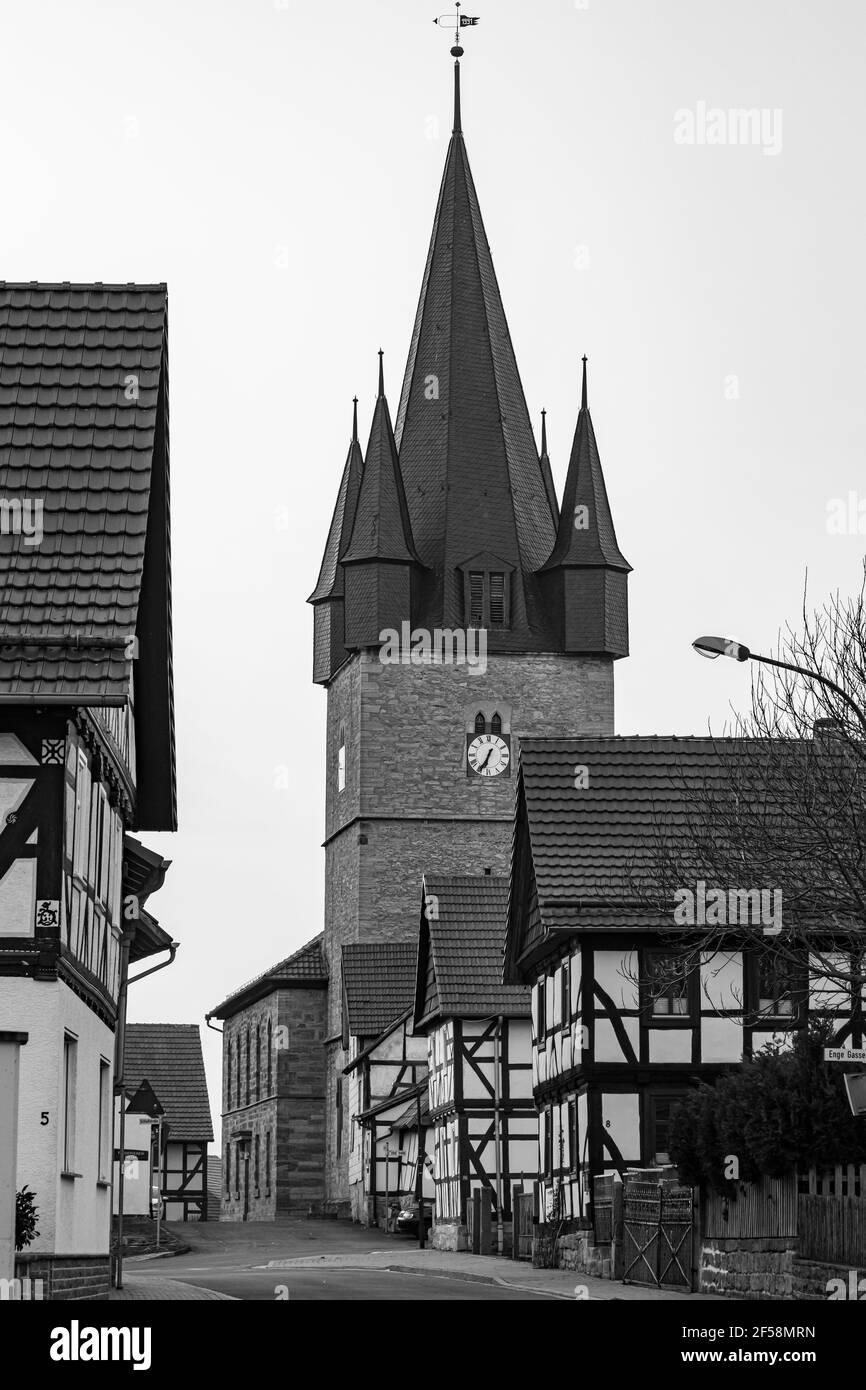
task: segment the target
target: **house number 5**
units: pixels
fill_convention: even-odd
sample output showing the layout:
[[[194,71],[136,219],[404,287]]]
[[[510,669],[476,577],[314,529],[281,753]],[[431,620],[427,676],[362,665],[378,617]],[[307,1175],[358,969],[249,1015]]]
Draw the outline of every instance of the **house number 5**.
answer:
[[[47,1110],[43,1110],[41,1114],[40,1126],[46,1126],[49,1122],[49,1113]]]

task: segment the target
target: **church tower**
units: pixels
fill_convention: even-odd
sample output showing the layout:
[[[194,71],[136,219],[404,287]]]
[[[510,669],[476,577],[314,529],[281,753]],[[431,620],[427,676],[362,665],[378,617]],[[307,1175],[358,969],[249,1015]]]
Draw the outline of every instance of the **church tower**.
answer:
[[[561,512],[555,494],[543,424],[541,452],[537,449],[461,129],[460,47],[454,49],[454,120],[396,418],[392,429],[380,354],[378,393],[366,453],[361,455],[356,418],[317,586],[310,599],[314,609],[314,680],[327,688],[325,949],[329,971],[325,1180],[327,1206],[341,1210],[348,1197],[349,1120],[342,1107],[341,950],[348,943],[414,940],[422,874],[506,874],[511,842],[515,764],[522,735],[610,735],[614,724],[613,661],[627,654],[626,562],[618,549],[584,390]]]

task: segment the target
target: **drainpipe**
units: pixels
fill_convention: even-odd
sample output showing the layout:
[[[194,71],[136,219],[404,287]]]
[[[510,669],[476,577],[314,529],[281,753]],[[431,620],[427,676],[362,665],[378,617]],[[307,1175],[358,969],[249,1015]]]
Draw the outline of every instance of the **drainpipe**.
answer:
[[[497,1253],[501,1256],[503,1252],[504,1236],[502,1216],[503,1202],[502,1183],[501,1146],[501,1092],[500,1081],[501,1035],[505,1016],[499,1015],[494,1040],[494,1114],[497,1208]]]
[[[118,1150],[119,1157],[118,1188],[117,1247],[115,1265],[115,1288],[123,1289],[123,1223],[125,1136],[125,1043],[128,985],[172,964],[175,958],[179,943],[172,942],[169,948],[169,958],[129,979],[129,955],[135,934],[134,930],[122,932],[120,950],[120,985],[118,999],[118,1024],[116,1044],[115,1095],[119,1095],[121,1100],[119,1121]],[[113,1212],[113,1162],[109,1207],[109,1249]]]

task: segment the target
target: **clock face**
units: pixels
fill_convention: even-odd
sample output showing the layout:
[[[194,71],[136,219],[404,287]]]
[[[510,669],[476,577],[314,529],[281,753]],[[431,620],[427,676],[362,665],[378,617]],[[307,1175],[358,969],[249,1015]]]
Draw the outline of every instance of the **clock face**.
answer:
[[[508,744],[504,738],[498,735],[486,733],[477,735],[469,741],[467,752],[468,767],[478,776],[490,778],[502,775],[508,769],[510,761],[510,752]]]

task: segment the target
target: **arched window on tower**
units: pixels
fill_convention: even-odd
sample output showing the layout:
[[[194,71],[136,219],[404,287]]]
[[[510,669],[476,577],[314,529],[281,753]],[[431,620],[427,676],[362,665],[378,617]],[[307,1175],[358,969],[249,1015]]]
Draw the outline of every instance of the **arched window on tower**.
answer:
[[[269,1016],[267,1027],[267,1094],[269,1097],[272,1093],[272,1053],[273,1049],[272,1034],[272,1022]]]
[[[261,1100],[261,1035],[258,1023],[255,1032],[255,1081],[254,1100]]]
[[[233,1043],[230,1037],[227,1046],[226,1089],[226,1109],[231,1110],[232,1092],[232,1073],[233,1051]]]
[[[239,1109],[242,1103],[241,1080],[241,1036],[239,1031],[235,1044],[235,1060],[236,1082],[236,1105]]]
[[[246,1048],[245,1071],[245,1079],[246,1105],[250,1105],[251,1055],[251,1030],[248,1024],[246,1031]]]
[[[502,731],[502,719],[497,711],[493,716],[491,722],[491,733],[495,735],[501,735]]]
[[[486,729],[486,722],[483,712],[479,711],[475,716],[474,727],[476,735],[485,733]]]

